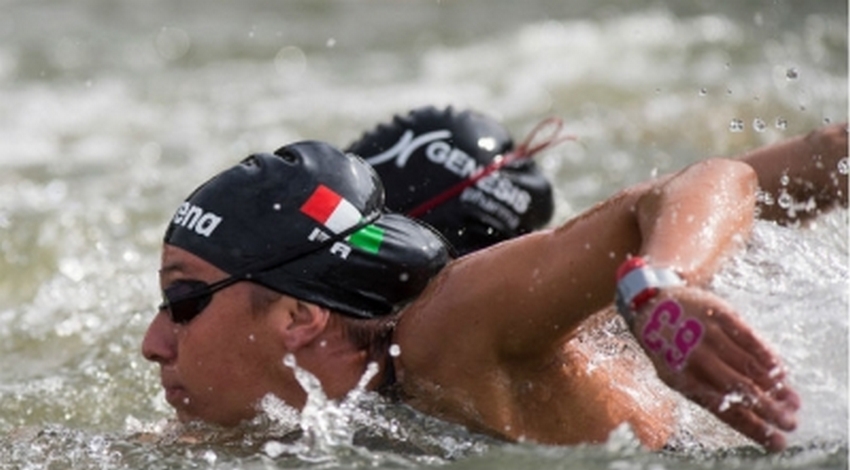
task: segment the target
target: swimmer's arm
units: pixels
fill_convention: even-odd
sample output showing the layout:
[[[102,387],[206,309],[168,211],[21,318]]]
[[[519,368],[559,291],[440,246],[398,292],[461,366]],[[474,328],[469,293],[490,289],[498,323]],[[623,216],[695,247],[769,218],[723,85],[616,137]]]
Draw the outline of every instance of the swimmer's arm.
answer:
[[[760,189],[768,196],[767,200],[759,202],[760,218],[785,223],[808,220],[838,205],[848,207],[848,179],[847,168],[848,142],[847,123],[824,126],[805,135],[795,137],[745,153],[739,159],[753,167],[758,176]],[[779,204],[780,199],[787,198],[783,194],[791,195],[797,208],[790,211],[786,203]],[[844,166],[843,170],[838,169],[840,165]],[[810,200],[813,204],[806,205]]]
[[[692,284],[702,284],[713,274],[726,254],[749,234],[754,210],[755,178],[749,166],[727,160],[712,159],[692,165],[676,175],[630,188],[601,203],[557,229],[530,234],[464,257],[449,266],[438,278],[434,288],[419,304],[440,318],[441,328],[433,340],[444,342],[452,335],[463,336],[461,347],[476,351],[490,350],[506,360],[550,357],[584,319],[611,304],[614,297],[616,269],[628,255],[647,255],[655,264],[675,268]]]

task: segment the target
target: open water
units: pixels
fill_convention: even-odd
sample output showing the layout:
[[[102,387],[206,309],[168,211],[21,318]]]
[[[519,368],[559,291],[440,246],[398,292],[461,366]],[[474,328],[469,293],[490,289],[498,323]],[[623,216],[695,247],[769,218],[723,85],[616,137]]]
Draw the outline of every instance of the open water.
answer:
[[[555,447],[496,443],[398,408],[386,408],[367,395],[340,404],[324,403],[315,389],[316,405],[299,417],[277,403],[266,403],[267,415],[235,438],[227,433],[196,430],[207,439],[188,442],[166,421],[172,415],[159,390],[157,369],[140,358],[139,344],[159,298],[156,280],[160,239],[167,220],[189,189],[252,151],[268,151],[296,139],[324,139],[344,146],[378,121],[421,104],[469,106],[501,118],[519,139],[542,118],[558,115],[581,141],[546,152],[539,160],[557,184],[559,221],[624,186],[712,155],[730,155],[848,117],[848,14],[845,0],[634,0],[626,2],[611,0],[241,0],[0,0],[0,435],[0,469],[314,468],[581,469],[846,469],[848,465],[848,211],[836,211],[809,230],[758,225],[750,251],[730,263],[714,284],[785,358],[804,401],[799,430],[790,436],[790,450],[770,456],[748,446],[679,454],[649,453],[636,446],[625,429],[600,446]]]

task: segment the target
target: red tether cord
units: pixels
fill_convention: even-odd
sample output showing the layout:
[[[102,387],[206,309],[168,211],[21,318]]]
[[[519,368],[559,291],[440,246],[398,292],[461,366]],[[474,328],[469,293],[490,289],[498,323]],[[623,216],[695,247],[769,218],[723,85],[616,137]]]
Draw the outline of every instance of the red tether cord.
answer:
[[[524,158],[532,158],[537,153],[566,141],[575,141],[576,137],[572,135],[560,135],[563,128],[563,121],[556,117],[549,117],[536,125],[519,145],[512,151],[503,155],[496,156],[490,164],[449,188],[410,210],[406,214],[412,217],[418,217],[458,195],[465,189],[491,173],[514,161]],[[532,145],[540,132],[547,126],[554,126],[553,132],[536,145]]]

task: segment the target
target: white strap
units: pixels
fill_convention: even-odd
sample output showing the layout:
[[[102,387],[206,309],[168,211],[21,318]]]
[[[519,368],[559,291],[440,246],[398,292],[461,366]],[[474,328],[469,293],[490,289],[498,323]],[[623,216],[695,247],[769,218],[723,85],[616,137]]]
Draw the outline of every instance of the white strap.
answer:
[[[676,272],[669,268],[656,268],[645,266],[630,270],[624,277],[620,279],[617,285],[617,290],[620,297],[626,306],[631,305],[634,299],[642,292],[647,289],[654,288],[661,288],[684,285],[684,281]]]

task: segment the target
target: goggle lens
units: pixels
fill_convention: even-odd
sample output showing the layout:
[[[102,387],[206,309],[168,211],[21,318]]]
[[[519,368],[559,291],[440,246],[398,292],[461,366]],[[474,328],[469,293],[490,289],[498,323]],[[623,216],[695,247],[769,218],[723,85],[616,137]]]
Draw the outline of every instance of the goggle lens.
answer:
[[[187,324],[204,310],[210,304],[214,291],[210,290],[210,285],[205,282],[197,280],[181,280],[173,283],[164,289],[162,293],[163,297],[163,301],[159,308],[167,310],[173,322],[180,324]]]

